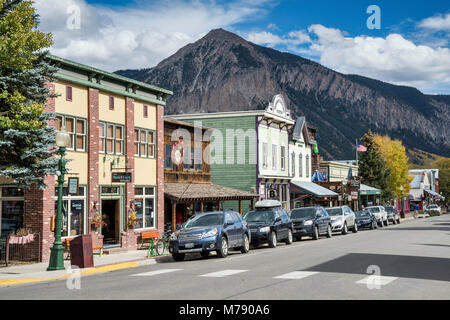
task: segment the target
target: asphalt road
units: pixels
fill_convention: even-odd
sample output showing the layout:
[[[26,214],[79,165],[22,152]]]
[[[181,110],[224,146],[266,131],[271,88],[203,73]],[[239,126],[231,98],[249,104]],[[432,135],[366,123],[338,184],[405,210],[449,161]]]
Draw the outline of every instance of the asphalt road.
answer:
[[[360,230],[357,234],[335,235],[329,239],[324,237],[317,241],[307,239],[290,245],[281,244],[275,249],[264,247],[253,249],[247,254],[232,252],[228,258],[222,259],[212,256],[206,260],[196,255],[184,262],[174,262],[171,257],[161,258],[159,263],[142,267],[82,277],[80,281],[80,289],[68,289],[66,280],[56,280],[48,282],[0,288],[0,299],[169,299],[203,300],[208,299],[251,300],[268,299],[272,300],[287,299],[450,299],[450,214],[439,217],[412,220],[373,231]],[[379,272],[380,277],[373,277],[372,272]]]

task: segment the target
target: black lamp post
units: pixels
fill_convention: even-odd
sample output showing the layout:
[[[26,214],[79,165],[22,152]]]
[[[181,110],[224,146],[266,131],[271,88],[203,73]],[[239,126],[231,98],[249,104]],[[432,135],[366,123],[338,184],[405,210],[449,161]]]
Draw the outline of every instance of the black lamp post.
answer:
[[[405,218],[404,210],[403,205],[403,185],[400,186],[401,196],[401,217],[404,218]]]

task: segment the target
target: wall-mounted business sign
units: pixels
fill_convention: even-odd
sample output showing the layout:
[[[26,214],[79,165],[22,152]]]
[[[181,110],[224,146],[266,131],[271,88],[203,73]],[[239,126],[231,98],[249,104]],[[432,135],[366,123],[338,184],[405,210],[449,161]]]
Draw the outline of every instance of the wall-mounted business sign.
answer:
[[[71,195],[78,195],[79,185],[79,178],[77,177],[69,177],[68,180],[68,193]]]
[[[132,182],[132,173],[122,172],[113,172],[112,175],[112,182],[115,183],[119,182],[120,183],[128,182]]]

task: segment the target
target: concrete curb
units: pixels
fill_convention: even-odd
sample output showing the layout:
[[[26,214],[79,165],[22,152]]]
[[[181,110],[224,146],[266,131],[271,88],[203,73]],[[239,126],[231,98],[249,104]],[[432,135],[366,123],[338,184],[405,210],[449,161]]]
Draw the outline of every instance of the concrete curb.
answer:
[[[143,259],[131,261],[110,264],[96,267],[90,268],[81,269],[80,275],[89,275],[109,272],[121,270],[126,269],[134,268],[146,265],[152,265],[157,263],[153,257],[149,259]],[[22,278],[6,279],[0,280],[0,286],[7,286],[19,284],[32,283],[47,281],[63,279],[73,276],[74,273],[67,270],[65,270],[66,274],[50,277],[44,277]],[[46,274],[47,270],[43,272],[39,272],[43,275]]]

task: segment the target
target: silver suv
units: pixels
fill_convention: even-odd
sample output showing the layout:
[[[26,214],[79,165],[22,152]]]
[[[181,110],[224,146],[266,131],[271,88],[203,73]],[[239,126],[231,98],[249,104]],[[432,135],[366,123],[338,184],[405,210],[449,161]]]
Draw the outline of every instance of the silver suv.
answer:
[[[371,213],[375,215],[378,225],[382,227],[385,226],[389,226],[387,212],[383,206],[370,206],[372,207],[368,207],[364,210],[369,210]]]
[[[342,233],[344,235],[348,233],[348,230],[352,230],[355,234],[358,230],[358,227],[356,222],[356,218],[354,212],[347,206],[341,206],[339,207],[325,208],[331,218],[332,226],[332,231],[335,232],[337,231]]]

